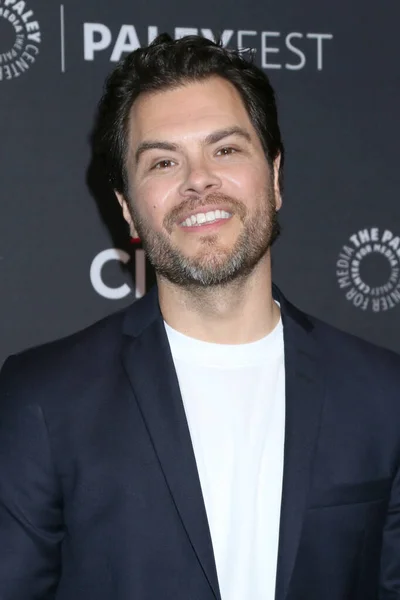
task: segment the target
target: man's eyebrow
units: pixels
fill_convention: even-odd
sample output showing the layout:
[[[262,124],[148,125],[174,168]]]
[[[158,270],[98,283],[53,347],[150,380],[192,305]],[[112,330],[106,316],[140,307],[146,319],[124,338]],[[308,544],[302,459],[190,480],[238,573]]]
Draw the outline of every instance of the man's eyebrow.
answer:
[[[175,144],[163,141],[158,141],[146,141],[141,143],[136,150],[135,155],[135,161],[137,165],[141,155],[146,151],[156,149],[176,152],[179,148],[179,146]]]
[[[243,128],[236,126],[231,127],[218,130],[206,136],[203,143],[206,145],[211,145],[217,143],[227,137],[234,135],[240,136],[250,142],[251,138],[250,134]],[[179,145],[169,142],[159,140],[150,140],[140,143],[135,153],[135,161],[137,165],[141,156],[141,155],[147,151],[156,149],[175,152],[179,151],[180,147]]]
[[[204,141],[206,145],[211,145],[217,143],[226,137],[234,135],[240,136],[250,143],[251,137],[249,133],[244,129],[238,126],[233,126],[228,128],[227,128],[216,131],[210,134],[206,137]]]

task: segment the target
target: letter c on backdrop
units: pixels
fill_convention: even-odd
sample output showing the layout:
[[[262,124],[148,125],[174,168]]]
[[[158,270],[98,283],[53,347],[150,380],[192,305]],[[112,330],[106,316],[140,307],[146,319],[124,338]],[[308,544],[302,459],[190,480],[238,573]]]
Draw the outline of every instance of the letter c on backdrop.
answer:
[[[125,264],[127,264],[130,260],[130,255],[123,250],[115,248],[111,248],[100,252],[93,260],[90,269],[90,277],[93,287],[98,294],[106,298],[114,300],[118,300],[123,298],[130,294],[132,290],[127,283],[115,288],[113,288],[105,284],[102,277],[102,271],[105,264],[111,260],[118,260]]]

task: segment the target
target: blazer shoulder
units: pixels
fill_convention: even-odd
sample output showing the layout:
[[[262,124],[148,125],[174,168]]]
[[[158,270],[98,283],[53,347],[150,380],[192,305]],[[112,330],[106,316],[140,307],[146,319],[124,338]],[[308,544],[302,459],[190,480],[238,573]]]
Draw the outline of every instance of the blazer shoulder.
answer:
[[[285,298],[278,288],[274,287],[274,291],[281,303],[282,313],[285,321],[290,325],[290,329],[296,332],[296,336],[310,335],[314,343],[314,348],[322,362],[329,362],[340,365],[347,363],[360,364],[364,367],[368,365],[385,368],[400,375],[400,355],[393,351],[376,345],[359,337],[344,331],[318,318],[304,312]]]
[[[80,382],[99,375],[106,365],[111,367],[115,357],[119,355],[123,330],[123,323],[127,309],[123,309],[96,322],[86,328],[61,339],[28,349],[7,358],[0,372],[0,400],[3,405],[9,397],[13,403],[18,402],[24,403],[38,401],[38,398],[61,397],[65,395],[65,391],[73,385],[78,386]]]
[[[356,372],[359,369],[365,370],[370,369],[372,374],[379,376],[387,375],[390,379],[395,378],[397,382],[400,382],[400,355],[393,351],[379,346],[344,331],[316,318],[306,315],[313,327],[313,334],[323,357],[325,361],[330,363],[330,365]]]

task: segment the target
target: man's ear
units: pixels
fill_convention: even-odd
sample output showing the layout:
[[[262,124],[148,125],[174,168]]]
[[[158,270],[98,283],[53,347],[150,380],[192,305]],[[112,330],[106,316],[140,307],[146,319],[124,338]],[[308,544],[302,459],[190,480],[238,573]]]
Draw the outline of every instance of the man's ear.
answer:
[[[114,192],[120,205],[122,209],[124,219],[125,219],[129,226],[131,238],[137,238],[139,237],[137,232],[129,209],[129,205],[124,196],[119,192],[114,190]]]
[[[276,201],[276,210],[279,211],[282,206],[282,198],[279,181],[279,172],[281,160],[281,154],[279,153],[275,159],[273,163],[273,182]]]

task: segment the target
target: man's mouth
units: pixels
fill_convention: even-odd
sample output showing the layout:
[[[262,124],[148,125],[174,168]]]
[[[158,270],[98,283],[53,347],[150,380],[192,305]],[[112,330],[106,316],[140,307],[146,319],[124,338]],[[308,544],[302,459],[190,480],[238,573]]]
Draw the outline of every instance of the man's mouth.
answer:
[[[189,216],[180,223],[180,226],[185,227],[189,227],[200,226],[212,223],[219,220],[228,219],[233,215],[225,210],[215,210],[204,212],[200,212],[193,214]]]

